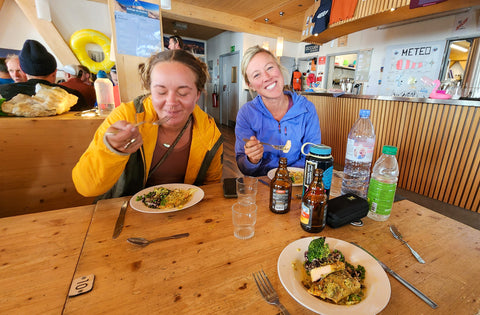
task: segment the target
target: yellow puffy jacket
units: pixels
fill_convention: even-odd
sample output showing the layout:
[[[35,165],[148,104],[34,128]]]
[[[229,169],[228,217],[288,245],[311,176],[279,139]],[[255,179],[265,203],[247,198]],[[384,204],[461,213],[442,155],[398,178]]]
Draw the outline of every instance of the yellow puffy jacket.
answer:
[[[138,127],[143,139],[143,146],[136,152],[130,155],[120,155],[109,150],[103,140],[104,134],[111,124],[119,120],[125,120],[130,122],[153,121],[157,119],[157,115],[154,109],[150,96],[145,96],[128,103],[124,103],[113,111],[98,128],[91,143],[74,168],[72,174],[73,181],[78,192],[85,196],[95,196],[104,195],[100,199],[132,195],[144,188],[147,180],[158,135],[158,126],[150,124],[144,124]],[[220,182],[222,174],[223,162],[223,138],[215,123],[214,119],[201,110],[197,105],[193,111],[193,125],[191,147],[185,176],[184,183],[199,185]]]

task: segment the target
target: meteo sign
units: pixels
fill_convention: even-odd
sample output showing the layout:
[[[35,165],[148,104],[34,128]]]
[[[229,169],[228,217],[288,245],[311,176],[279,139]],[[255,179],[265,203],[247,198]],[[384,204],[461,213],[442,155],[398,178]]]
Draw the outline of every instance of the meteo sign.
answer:
[[[305,46],[305,53],[310,53],[319,52],[319,47],[321,46],[313,44],[310,44]]]

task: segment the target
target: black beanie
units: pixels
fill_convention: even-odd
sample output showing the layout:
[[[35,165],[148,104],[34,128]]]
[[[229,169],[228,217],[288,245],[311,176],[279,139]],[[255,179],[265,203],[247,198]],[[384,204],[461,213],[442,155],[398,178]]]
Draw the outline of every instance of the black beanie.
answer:
[[[57,63],[55,57],[47,51],[43,45],[37,41],[33,40],[26,40],[21,51],[19,55],[19,60],[21,69],[27,74],[35,76],[43,76],[48,75],[52,73],[56,70]]]

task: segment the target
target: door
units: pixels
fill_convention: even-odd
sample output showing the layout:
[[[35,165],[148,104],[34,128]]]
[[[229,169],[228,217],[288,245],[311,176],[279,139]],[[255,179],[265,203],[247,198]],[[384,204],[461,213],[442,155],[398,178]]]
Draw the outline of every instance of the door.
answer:
[[[238,110],[239,91],[238,93],[240,75],[239,62],[239,52],[235,52],[220,56],[220,79],[219,77],[220,87],[219,91],[220,95],[220,120],[221,124],[234,127]]]

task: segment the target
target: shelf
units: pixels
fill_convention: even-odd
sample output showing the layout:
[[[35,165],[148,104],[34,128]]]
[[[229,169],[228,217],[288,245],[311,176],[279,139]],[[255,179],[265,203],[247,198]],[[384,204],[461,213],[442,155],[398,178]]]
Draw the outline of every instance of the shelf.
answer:
[[[357,69],[355,68],[349,67],[337,65],[334,65],[335,68],[338,68],[347,70],[351,70],[355,71]]]

